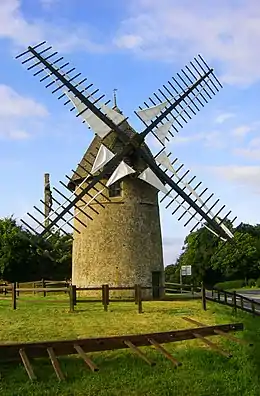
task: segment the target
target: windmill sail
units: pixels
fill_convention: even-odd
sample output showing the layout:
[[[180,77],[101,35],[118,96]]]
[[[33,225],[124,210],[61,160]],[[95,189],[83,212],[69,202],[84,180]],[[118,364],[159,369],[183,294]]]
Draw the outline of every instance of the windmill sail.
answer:
[[[99,117],[92,113],[92,111],[87,108],[87,106],[82,103],[78,98],[74,96],[67,92],[66,94],[74,105],[78,112],[78,113],[98,136],[103,139],[106,136],[111,132],[111,128],[101,121]],[[125,117],[121,114],[110,108],[106,105],[102,103],[101,108],[106,116],[107,115],[116,125],[124,121]]]
[[[172,214],[176,214],[179,210],[181,214],[178,220],[186,218],[186,222],[183,226],[192,225],[191,231],[195,230],[198,226],[202,224],[214,234],[219,236],[223,239],[229,239],[233,238],[233,234],[224,223],[227,219],[231,224],[237,219],[230,220],[231,210],[226,215],[222,215],[225,205],[219,208],[219,200],[212,200],[214,194],[212,194],[205,196],[208,190],[207,188],[203,189],[200,192],[202,183],[200,182],[193,186],[192,183],[194,183],[196,178],[195,176],[189,180],[186,179],[190,171],[185,171],[183,168],[183,164],[177,167],[177,159],[174,159],[171,163],[169,156],[162,155],[164,160],[168,159],[172,166],[170,170],[172,174],[171,178],[175,180],[182,188],[184,190],[188,190],[190,197],[196,202],[198,201],[202,210],[215,222],[219,224],[225,235],[226,233],[226,238],[220,235],[206,223],[203,221],[202,217],[199,218],[198,214],[193,210],[191,206],[187,205],[184,200],[180,200],[178,194],[172,197],[165,207],[173,209]],[[161,203],[167,198],[171,198],[170,194],[165,194],[161,199]],[[154,157],[157,161],[160,156],[159,155]],[[164,161],[160,161],[164,167]],[[174,190],[170,190],[172,196]]]
[[[170,193],[169,192],[162,182],[160,180],[153,172],[150,168],[146,168],[138,177],[142,180],[146,182],[154,187],[160,191],[164,192],[166,194]]]
[[[106,184],[106,187],[108,187],[117,181],[128,175],[135,173],[135,170],[133,169],[123,161],[121,161],[119,165],[116,169],[112,174]]]
[[[101,145],[98,152],[94,162],[91,170],[91,174],[93,174],[97,172],[109,162],[115,155],[115,154],[102,144]]]
[[[145,109],[137,111],[138,116],[145,122],[151,121],[154,118],[167,106],[168,102],[166,101],[155,106]]]
[[[92,90],[93,83],[81,88],[86,79],[77,80],[81,73],[71,75],[73,68],[64,72],[64,68],[70,63],[67,62],[60,67],[59,63],[63,57],[57,59],[51,63],[47,61],[52,57],[56,56],[57,52],[52,53],[48,52],[52,47],[45,48],[39,52],[38,48],[46,43],[42,43],[35,47],[28,47],[28,51],[21,54],[17,58],[23,58],[22,64],[29,62],[28,70],[38,67],[38,71],[33,75],[47,74],[39,81],[53,80],[46,85],[46,89],[55,84],[59,86],[52,91],[52,93],[64,91],[57,99],[66,98],[66,91],[77,99],[72,110],[77,110],[78,116],[82,113],[85,120],[99,136],[105,137],[112,129],[124,145],[124,149],[109,161],[98,175],[93,176],[86,186],[80,188],[80,192],[73,196],[71,200],[67,200],[60,206],[63,210],[54,213],[53,219],[40,235],[44,235],[54,227],[75,207],[80,210],[78,204],[89,191],[99,185],[97,193],[101,189],[100,184],[104,175],[115,166],[118,168],[124,157],[134,150],[147,163],[147,171],[140,177],[147,182],[152,182],[169,197],[170,193],[164,186],[168,185],[180,198],[194,213],[188,223],[196,216],[200,216],[214,232],[223,237],[229,236],[222,226],[223,220],[217,222],[218,212],[213,218],[211,212],[215,204],[206,211],[205,206],[211,197],[201,204],[192,192],[187,193],[185,188],[179,186],[180,181],[168,176],[168,174],[160,169],[141,146],[148,133],[153,133],[158,139],[161,131],[161,141],[168,140],[168,135],[173,136],[172,131],[178,132],[178,128],[183,126],[183,122],[187,123],[187,119],[191,119],[191,114],[194,114],[218,91],[221,85],[210,68],[200,56],[192,62],[174,78],[155,93],[153,98],[149,98],[151,104],[145,104],[146,109],[140,108],[139,115],[146,127],[139,135],[131,138],[120,129],[119,125],[123,119],[119,113],[115,114],[112,109],[107,110],[106,105],[110,102],[100,103],[104,96],[95,97],[99,90]],[[23,59],[28,52],[33,56]],[[83,105],[77,109],[79,102]],[[70,98],[64,104],[70,103]],[[186,214],[186,210],[181,218]],[[90,216],[87,211],[86,216]]]

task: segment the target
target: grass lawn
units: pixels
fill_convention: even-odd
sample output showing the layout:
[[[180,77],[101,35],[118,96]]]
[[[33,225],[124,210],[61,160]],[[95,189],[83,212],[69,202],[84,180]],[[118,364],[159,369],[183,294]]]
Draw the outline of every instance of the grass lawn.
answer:
[[[140,333],[166,331],[194,327],[180,317],[188,316],[209,325],[233,322],[244,322],[245,331],[236,333],[236,336],[255,343],[253,347],[245,346],[228,341],[218,336],[210,337],[234,355],[228,359],[211,350],[198,340],[185,341],[178,343],[166,344],[165,348],[184,364],[176,369],[173,365],[154,349],[146,347],[142,349],[149,357],[157,363],[155,367],[151,367],[128,350],[123,350],[91,354],[90,357],[101,370],[93,374],[78,356],[65,357],[60,359],[62,370],[67,376],[66,382],[59,383],[48,359],[40,359],[32,363],[39,382],[31,383],[21,363],[0,364],[0,395],[7,396],[80,395],[89,396],[119,395],[194,396],[234,395],[243,396],[260,396],[260,318],[254,318],[247,314],[238,312],[236,316],[232,315],[231,309],[209,302],[207,312],[201,310],[200,300],[183,301],[143,302],[144,314],[138,314],[134,303],[110,303],[109,312],[104,312],[100,303],[79,304],[74,314],[68,312],[68,296],[45,297],[45,304],[28,303],[19,301],[17,311],[11,311],[11,301],[0,300],[0,341],[6,342],[51,340]],[[48,299],[53,300],[57,298],[64,298],[64,304],[48,303]],[[33,302],[35,297],[29,297]]]

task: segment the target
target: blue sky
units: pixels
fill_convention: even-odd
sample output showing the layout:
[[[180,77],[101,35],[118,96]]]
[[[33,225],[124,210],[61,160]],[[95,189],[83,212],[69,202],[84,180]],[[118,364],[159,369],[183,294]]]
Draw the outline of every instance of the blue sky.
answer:
[[[93,137],[92,133],[51,95],[14,57],[29,45],[46,40],[111,100],[113,88],[118,88],[118,104],[137,129],[142,128],[133,113],[148,97],[196,55],[200,52],[215,69],[225,88],[182,130],[177,138],[172,139],[169,149],[211,191],[238,216],[239,221],[259,223],[260,164],[260,125],[259,106],[260,54],[259,50],[260,32],[260,6],[258,0],[179,1],[173,0],[92,1],[80,0],[0,0],[0,48],[1,64],[0,87],[0,157],[1,183],[0,216],[15,215],[18,219],[39,202],[43,192],[43,174],[49,171],[54,185],[74,168]],[[179,252],[187,231],[179,221],[162,208],[161,212],[164,243],[165,264],[171,263]]]

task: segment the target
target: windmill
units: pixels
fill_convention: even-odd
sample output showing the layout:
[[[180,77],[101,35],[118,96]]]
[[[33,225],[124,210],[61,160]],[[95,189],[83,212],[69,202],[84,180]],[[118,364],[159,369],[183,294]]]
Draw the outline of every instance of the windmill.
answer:
[[[167,152],[167,144],[174,136],[222,87],[214,72],[199,55],[155,93],[135,113],[144,125],[143,131],[138,133],[129,125],[127,117],[115,105],[111,107],[97,89],[71,67],[45,41],[16,56],[43,82],[47,82],[46,86],[67,106],[95,133],[95,137],[86,153],[71,177],[66,175],[68,182],[59,181],[64,190],[53,187],[52,202],[46,219],[46,203],[41,201],[45,206],[45,211],[35,206],[35,210],[41,217],[27,213],[32,223],[22,219],[23,224],[33,232],[47,239],[55,229],[68,233],[69,226],[73,231],[73,267],[72,282],[78,286],[97,286],[103,283],[109,283],[113,286],[124,286],[134,283],[140,283],[144,286],[154,286],[154,290],[163,284],[163,268],[161,234],[158,205],[158,201],[168,209],[172,215],[179,213],[178,220],[184,220],[184,227],[188,226],[191,232],[201,226],[205,227],[217,237],[225,241],[232,240],[233,234],[226,224],[227,219],[231,225],[237,218],[230,220],[231,210],[224,214],[225,205],[221,206],[201,183],[196,180],[196,176],[189,177],[189,171]],[[160,151],[153,155],[146,142],[148,135],[157,140],[161,147]],[[122,197],[122,182],[124,186]]]

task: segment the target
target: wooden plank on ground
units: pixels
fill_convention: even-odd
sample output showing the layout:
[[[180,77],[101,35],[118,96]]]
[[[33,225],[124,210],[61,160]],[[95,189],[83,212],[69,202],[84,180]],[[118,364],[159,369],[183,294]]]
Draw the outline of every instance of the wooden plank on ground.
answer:
[[[80,345],[75,344],[74,347],[75,349],[85,362],[92,371],[95,372],[99,371],[99,369],[95,364],[95,363],[90,360]]]
[[[236,337],[231,334],[227,334],[227,333],[221,330],[216,329],[214,332],[215,334],[220,335],[230,340],[244,345],[253,346],[253,344],[246,341],[242,339],[240,339]],[[193,324],[195,324],[199,326],[204,326],[206,325],[202,323],[190,318],[185,317],[181,318]]]
[[[80,345],[84,352],[88,353],[109,350],[114,350],[128,348],[124,341],[131,341],[136,347],[147,346],[151,345],[148,339],[152,338],[160,344],[169,343],[193,339],[195,338],[194,331],[204,337],[216,335],[215,330],[221,330],[226,332],[243,330],[243,323],[236,323],[234,324],[226,324],[189,329],[177,330],[166,332],[141,334],[103,337],[68,340],[50,341],[26,343],[4,343],[0,344],[0,361],[12,361],[19,360],[19,349],[24,348],[26,349],[27,356],[30,358],[48,357],[47,350],[48,347],[52,347],[55,351],[56,356],[61,356],[75,354],[74,344]]]
[[[135,353],[147,363],[151,366],[157,365],[156,364],[156,363],[147,358],[145,354],[139,349],[130,341],[124,341],[125,345],[126,345]]]
[[[56,356],[52,347],[48,347],[47,350],[49,356],[53,367],[57,377],[60,381],[65,380],[65,378],[61,370],[59,362]]]
[[[29,377],[31,381],[33,381],[37,379],[35,375],[32,367],[29,360],[27,355],[25,351],[26,350],[22,348],[19,350],[19,354],[22,360],[24,366]]]
[[[161,345],[152,338],[150,338],[148,339],[151,344],[152,345],[159,351],[168,359],[177,367],[182,365],[182,363],[180,362],[175,358]]]

